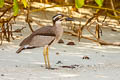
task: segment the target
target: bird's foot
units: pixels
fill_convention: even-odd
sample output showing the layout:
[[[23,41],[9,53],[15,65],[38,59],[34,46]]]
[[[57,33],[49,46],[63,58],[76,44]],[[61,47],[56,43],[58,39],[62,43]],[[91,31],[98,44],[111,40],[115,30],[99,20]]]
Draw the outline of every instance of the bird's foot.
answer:
[[[50,66],[46,66],[46,69],[51,69],[51,67]]]

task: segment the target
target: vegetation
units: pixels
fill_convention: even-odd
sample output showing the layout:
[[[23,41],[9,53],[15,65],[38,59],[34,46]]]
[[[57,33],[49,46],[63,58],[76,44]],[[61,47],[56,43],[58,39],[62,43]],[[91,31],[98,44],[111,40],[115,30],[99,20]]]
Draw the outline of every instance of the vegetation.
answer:
[[[105,17],[103,21],[102,20],[102,24],[105,20],[107,16],[114,18],[119,20],[120,17],[119,16],[120,12],[118,8],[119,6],[119,4],[115,5],[113,5],[117,3],[115,2],[117,1],[118,4],[120,1],[115,0],[108,0],[110,1],[106,0],[0,0],[0,12],[1,10],[0,19],[0,28],[1,30],[0,35],[1,43],[2,45],[2,41],[5,39],[9,42],[11,38],[14,39],[13,36],[13,32],[17,32],[16,31],[12,31],[12,24],[14,24],[10,22],[11,20],[15,21],[16,17],[20,16],[22,12],[23,13],[27,16],[25,21],[28,23],[29,27],[31,30],[32,31],[33,31],[32,26],[30,24],[31,21],[35,21],[38,25],[42,25],[38,23],[29,16],[30,12],[38,11],[42,10],[46,10],[44,9],[58,6],[72,6],[72,9],[70,11],[74,10],[75,11],[79,13],[78,9],[82,7],[87,7],[96,9],[96,13],[94,13],[94,15],[89,19],[87,20],[85,25],[78,27],[80,28],[76,30],[78,30],[77,33],[73,33],[67,32],[66,33],[74,34],[72,35],[78,36],[80,42],[80,38],[83,38],[91,40],[100,44],[101,45],[115,45],[119,46],[120,44],[118,44],[106,42],[100,39],[100,35],[101,29],[99,23],[98,25],[99,21],[98,17],[101,15],[105,15]],[[31,2],[37,2],[45,4],[57,3],[56,4],[50,7],[46,7],[37,9],[32,9],[31,11]],[[98,23],[96,25],[95,33],[92,33],[89,29],[92,23],[91,22],[94,18]],[[87,37],[83,36],[82,33],[82,32],[87,25],[87,29],[91,35],[94,35],[92,36],[96,39],[94,39]],[[6,14],[10,14],[12,15],[6,16],[4,15]],[[112,6],[107,6],[109,4]],[[26,12],[23,11],[26,10]],[[70,14],[71,16],[73,15],[71,14]],[[11,12],[12,9],[12,13]],[[89,23],[90,25],[88,25]],[[66,1],[68,2],[65,2]]]

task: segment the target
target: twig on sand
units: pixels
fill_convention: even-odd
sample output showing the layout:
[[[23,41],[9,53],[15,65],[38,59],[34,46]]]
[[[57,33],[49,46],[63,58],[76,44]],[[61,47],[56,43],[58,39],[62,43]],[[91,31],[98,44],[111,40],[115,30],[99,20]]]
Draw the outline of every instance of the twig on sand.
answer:
[[[99,40],[99,43],[102,45],[107,45],[120,46],[120,42],[115,42],[111,43],[113,42],[108,42],[101,40]],[[91,37],[83,36],[82,34],[81,38],[87,39],[92,41],[98,43],[98,40],[92,39]],[[71,34],[71,35],[79,37],[79,35],[73,32],[68,31],[64,31],[64,33]]]

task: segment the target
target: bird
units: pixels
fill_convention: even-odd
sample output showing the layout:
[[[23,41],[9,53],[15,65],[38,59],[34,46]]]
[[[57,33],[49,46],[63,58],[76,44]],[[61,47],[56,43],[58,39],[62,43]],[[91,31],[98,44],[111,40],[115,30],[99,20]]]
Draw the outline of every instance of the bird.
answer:
[[[45,65],[46,68],[49,69],[51,68],[49,59],[49,55],[48,50],[49,52],[49,47],[55,43],[57,43],[61,38],[63,34],[63,28],[61,24],[62,21],[73,21],[73,18],[70,17],[63,14],[57,14],[53,16],[52,19],[53,24],[52,26],[48,25],[42,27],[38,29],[33,32],[27,37],[19,44],[20,48],[16,51],[16,53],[20,53],[22,50],[35,48],[44,47],[43,49],[43,53]]]

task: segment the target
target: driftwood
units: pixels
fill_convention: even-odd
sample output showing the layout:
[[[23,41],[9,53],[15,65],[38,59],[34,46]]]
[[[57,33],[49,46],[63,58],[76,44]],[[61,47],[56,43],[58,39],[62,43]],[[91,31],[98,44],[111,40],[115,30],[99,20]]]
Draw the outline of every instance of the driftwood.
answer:
[[[107,42],[100,39],[101,37],[100,36],[102,35],[102,30],[100,26],[98,16],[99,18],[99,13],[96,14],[94,14],[90,19],[89,18],[85,25],[81,26],[79,24],[79,28],[77,32],[64,31],[64,32],[72,35],[78,37],[79,42],[81,38],[87,39],[97,43],[99,45],[109,45],[120,46],[120,42],[112,42],[114,43],[110,42]],[[87,29],[88,32],[94,37],[92,38],[93,37],[88,37],[83,35],[82,33],[84,29]],[[95,22],[96,22],[95,33],[92,33],[89,28],[93,26],[90,26]],[[101,26],[103,26],[103,22],[104,22],[107,16],[106,14],[101,24]],[[92,22],[92,21],[94,18],[95,20]],[[96,39],[92,39],[94,38],[95,38]],[[85,28],[85,27],[86,27],[87,28]],[[101,32],[101,35],[100,34]]]
[[[2,45],[2,41],[5,39],[9,42],[10,42],[10,38],[14,39],[13,38],[12,29],[12,25],[11,20],[13,20],[17,17],[13,16],[5,17],[5,13],[6,15],[8,11],[10,11],[13,6],[14,5],[7,5],[8,7],[4,9],[2,14],[0,16],[0,30],[1,28],[0,37],[0,41],[1,41],[0,45]]]
[[[97,41],[99,40],[92,39],[91,37],[83,36],[82,34],[81,38],[87,39],[97,43],[100,43],[100,45],[107,45],[120,46],[120,42],[115,42],[111,43],[113,42],[108,42],[101,40]],[[64,31],[64,33],[70,34],[74,36],[79,37],[79,35],[73,32],[68,31]]]
[[[21,33],[21,31],[25,28],[27,27],[22,27],[21,29],[17,29],[13,31],[9,31],[9,35],[11,33]],[[3,32],[0,32],[1,35]]]

